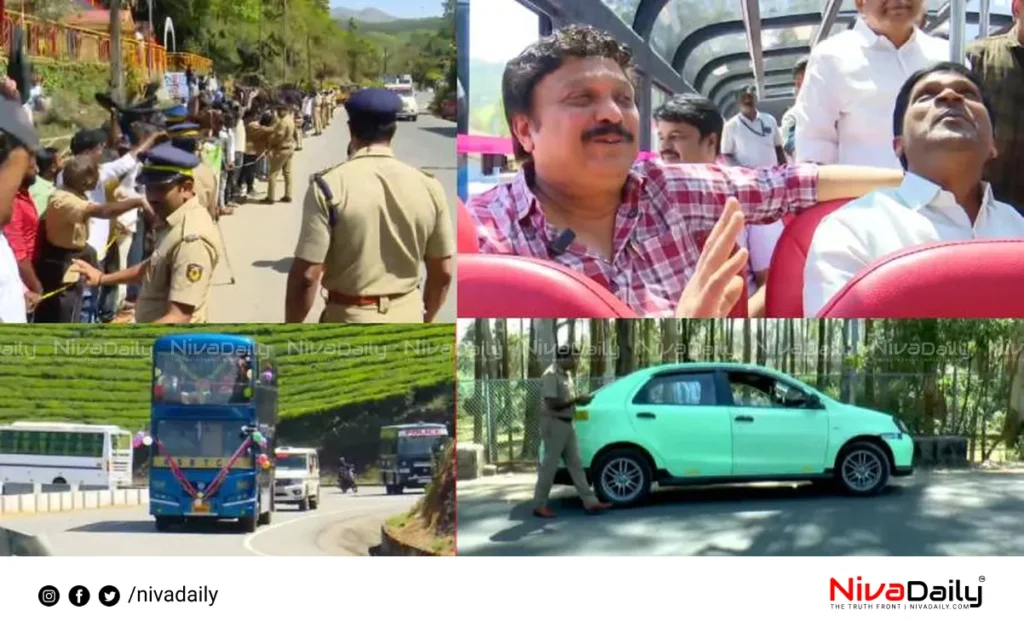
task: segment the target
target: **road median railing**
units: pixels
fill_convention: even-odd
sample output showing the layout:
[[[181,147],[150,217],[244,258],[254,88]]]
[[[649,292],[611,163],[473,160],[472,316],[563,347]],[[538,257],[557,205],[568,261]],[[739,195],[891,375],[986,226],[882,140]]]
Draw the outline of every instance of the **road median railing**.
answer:
[[[110,508],[124,508],[145,505],[150,501],[148,488],[84,489],[76,486],[0,484],[4,488],[0,497],[0,519],[19,515],[64,512]],[[29,489],[23,492],[17,488],[12,491],[13,486]]]

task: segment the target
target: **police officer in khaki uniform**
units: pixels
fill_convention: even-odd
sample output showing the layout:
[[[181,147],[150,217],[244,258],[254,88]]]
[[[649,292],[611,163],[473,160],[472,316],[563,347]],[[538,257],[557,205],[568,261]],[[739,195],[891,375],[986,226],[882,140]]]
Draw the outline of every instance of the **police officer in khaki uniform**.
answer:
[[[219,189],[217,174],[206,164],[201,161],[199,165],[192,169],[193,191],[194,196],[199,204],[208,211],[211,217],[216,220],[218,216],[217,194]],[[167,128],[173,146],[198,157],[201,145],[200,126],[194,123],[183,123]]]
[[[295,145],[295,151],[301,151],[303,148],[303,139],[304,137],[302,121],[303,123],[303,114],[300,106],[293,105],[292,104],[291,115],[294,123],[293,130],[293,138]]]
[[[401,108],[401,99],[393,91],[369,89],[355,93],[347,103],[352,154],[347,162],[314,175],[304,201],[302,227],[289,277],[285,309],[287,323],[304,322],[315,298],[316,284],[320,280],[326,291],[326,306],[320,322],[383,323],[432,322],[444,301],[451,282],[454,245],[451,219],[443,188],[433,177],[396,159],[390,146],[397,128],[396,116]],[[420,269],[425,262],[427,271],[423,292],[419,289]]]
[[[45,294],[64,288],[62,292],[49,297],[36,308],[34,322],[39,323],[67,323],[78,322],[82,305],[84,287],[78,274],[69,270],[76,258],[95,257],[95,252],[87,245],[91,218],[115,218],[128,211],[145,206],[145,201],[138,199],[115,201],[99,205],[89,201],[87,192],[95,190],[99,177],[99,172],[94,160],[88,154],[72,157],[63,171],[63,185],[51,195],[40,224],[39,249],[35,264],[37,274]]]
[[[287,203],[292,201],[292,159],[295,145],[294,141],[295,123],[286,104],[280,102],[276,108],[276,118],[270,126],[268,142],[268,154],[269,168],[267,197],[262,201],[265,205],[275,203],[276,182],[278,174],[283,174],[285,185],[285,196],[280,200]]]
[[[213,273],[223,253],[218,231],[208,212],[198,203],[193,190],[193,171],[200,163],[199,157],[164,143],[145,155],[145,163],[137,180],[138,184],[145,186],[147,199],[154,211],[164,222],[156,231],[154,252],[151,257],[134,267],[108,275],[81,260],[75,260],[71,269],[84,274],[90,286],[142,283],[134,317],[138,323],[203,323],[207,322],[208,300]]]
[[[322,115],[324,122],[324,127],[330,126],[333,116],[334,106],[335,104],[333,91],[329,90],[324,92],[322,100]]]
[[[560,462],[563,458],[578,494],[582,499],[585,510],[592,513],[609,508],[610,504],[600,502],[588,484],[581,460],[574,423],[576,405],[587,405],[592,397],[577,395],[572,375],[578,364],[579,351],[569,346],[560,346],[556,352],[556,362],[546,369],[542,376],[542,397],[539,407],[539,418],[544,449],[544,457],[539,469],[534,498],[534,515],[541,518],[554,518],[556,513],[547,506],[550,491]]]
[[[315,132],[317,136],[321,135],[324,127],[323,105],[323,96],[321,91],[315,91],[311,98],[313,102],[312,104],[313,120]]]

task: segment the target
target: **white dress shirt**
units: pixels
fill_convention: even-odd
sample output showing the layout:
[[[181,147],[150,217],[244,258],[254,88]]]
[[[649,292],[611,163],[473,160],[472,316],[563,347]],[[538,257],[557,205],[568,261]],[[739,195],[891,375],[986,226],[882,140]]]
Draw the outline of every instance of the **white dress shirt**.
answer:
[[[239,120],[234,131],[235,139],[235,148],[236,152],[244,152],[247,144],[246,130],[244,121],[240,119]],[[236,168],[241,166],[236,164]]]
[[[916,28],[910,39],[899,49],[888,39],[873,32],[861,17],[857,19],[855,27],[824,40],[811,53],[803,85],[796,100],[796,157],[799,162],[857,165],[901,169],[893,148],[893,114],[896,98],[903,84],[913,73],[934,63],[949,60],[950,42],[926,34]]]
[[[26,306],[24,296],[25,290],[15,256],[4,234],[0,230],[0,323],[27,323]]]
[[[746,225],[738,240],[740,246],[748,251],[747,280],[748,296],[752,296],[759,289],[754,274],[768,270],[774,250],[784,228],[782,220],[768,224]]]
[[[721,154],[732,155],[740,165],[750,168],[769,167],[779,164],[775,147],[782,147],[782,139],[777,122],[771,114],[758,112],[754,121],[739,112],[725,123],[722,135]]]
[[[952,193],[921,177],[908,172],[899,188],[878,190],[851,202],[824,218],[814,233],[806,260],[803,299],[805,316],[812,318],[856,275],[876,261],[902,249],[939,242],[996,239],[1024,239],[1024,219],[1012,206],[994,200],[989,183],[983,183],[984,194],[979,214],[973,226],[965,210],[958,204]]]
[[[129,153],[116,160],[99,164],[99,182],[96,189],[89,193],[90,200],[98,205],[108,202],[106,194],[106,184],[112,180],[120,182],[122,178],[136,170],[140,164],[133,154]],[[89,233],[88,244],[95,248],[98,260],[101,264],[105,257],[110,233],[111,220],[94,217],[89,219]],[[134,224],[137,220],[137,210],[120,215],[116,221]]]
[[[136,180],[141,170],[142,164],[137,162],[135,165],[121,181],[121,187],[128,193],[128,197],[134,199],[140,199],[145,197],[143,189],[137,185]],[[134,209],[119,216],[116,221],[124,227],[128,233],[134,234],[138,223],[139,213],[139,209]]]

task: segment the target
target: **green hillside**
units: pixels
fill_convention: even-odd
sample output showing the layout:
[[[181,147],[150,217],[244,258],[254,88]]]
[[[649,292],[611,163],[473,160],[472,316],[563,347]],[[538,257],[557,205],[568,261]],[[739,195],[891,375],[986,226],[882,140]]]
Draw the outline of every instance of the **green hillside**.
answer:
[[[393,409],[395,402],[422,406],[426,400],[438,399],[453,381],[454,353],[454,325],[236,325],[232,326],[196,326],[190,330],[254,336],[261,344],[273,346],[279,365],[280,418],[295,428],[337,417],[335,411],[368,412],[374,402]],[[102,328],[75,325],[35,326],[7,326],[0,328],[0,421],[61,419],[118,424],[136,431],[149,423],[151,343],[157,336],[185,329],[154,326],[125,326]]]
[[[393,34],[403,34],[408,32],[423,31],[436,32],[444,27],[444,18],[438,17],[411,19],[397,19],[386,22],[367,22],[356,20],[355,23],[361,32],[365,33],[374,32]],[[347,25],[347,20],[342,24]]]

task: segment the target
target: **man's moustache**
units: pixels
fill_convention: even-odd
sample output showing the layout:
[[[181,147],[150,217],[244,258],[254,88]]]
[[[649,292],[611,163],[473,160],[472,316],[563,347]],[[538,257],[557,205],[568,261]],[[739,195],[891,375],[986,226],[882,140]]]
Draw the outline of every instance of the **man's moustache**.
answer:
[[[633,142],[634,138],[633,134],[623,126],[619,125],[611,124],[593,128],[585,132],[581,137],[584,142],[590,141],[597,137],[615,135],[621,136],[627,142]]]

